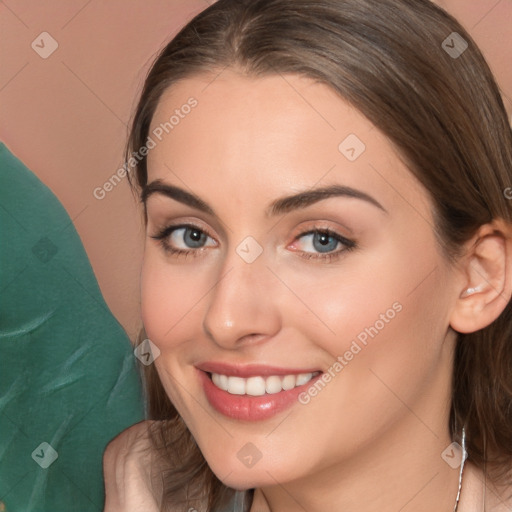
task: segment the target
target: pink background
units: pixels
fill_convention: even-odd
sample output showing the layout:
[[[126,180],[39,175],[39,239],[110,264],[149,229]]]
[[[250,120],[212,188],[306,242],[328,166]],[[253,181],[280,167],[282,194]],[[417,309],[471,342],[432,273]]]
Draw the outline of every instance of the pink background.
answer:
[[[80,235],[107,303],[133,340],[140,326],[139,299],[139,270],[142,254],[143,232],[142,218],[125,179],[101,200],[94,198],[93,191],[112,176],[121,165],[128,124],[147,69],[154,55],[185,22],[213,2],[204,0],[152,0],[148,1],[96,0],[68,0],[64,2],[40,2],[36,0],[4,0],[0,5],[1,68],[0,75],[0,138],[58,197],[66,209]],[[437,2],[460,20],[482,49],[500,85],[508,112],[512,114],[512,0],[447,0]],[[30,46],[42,32],[48,32],[58,43],[58,49],[45,60]]]

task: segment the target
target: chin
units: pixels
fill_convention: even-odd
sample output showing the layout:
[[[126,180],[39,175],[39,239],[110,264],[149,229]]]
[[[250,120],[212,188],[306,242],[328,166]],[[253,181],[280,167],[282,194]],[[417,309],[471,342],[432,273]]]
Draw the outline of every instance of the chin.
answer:
[[[280,466],[265,464],[263,460],[258,461],[251,467],[245,467],[243,463],[238,460],[235,455],[233,464],[227,464],[226,458],[219,460],[217,465],[214,461],[207,460],[209,466],[215,475],[221,480],[224,485],[237,490],[245,490],[253,488],[266,487],[276,485],[276,482],[283,483],[290,480],[292,476],[291,469]]]

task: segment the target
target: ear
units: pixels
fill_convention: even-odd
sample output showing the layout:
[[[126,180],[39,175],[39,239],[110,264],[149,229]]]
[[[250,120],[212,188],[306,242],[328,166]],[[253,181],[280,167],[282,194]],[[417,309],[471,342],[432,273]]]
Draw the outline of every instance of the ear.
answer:
[[[476,234],[466,245],[467,250],[460,264],[460,268],[462,272],[461,285],[458,291],[460,294],[456,302],[450,318],[450,326],[456,331],[462,333],[471,333],[486,327],[499,317],[511,299],[512,293],[512,226],[501,219],[496,219],[491,223],[481,226]]]

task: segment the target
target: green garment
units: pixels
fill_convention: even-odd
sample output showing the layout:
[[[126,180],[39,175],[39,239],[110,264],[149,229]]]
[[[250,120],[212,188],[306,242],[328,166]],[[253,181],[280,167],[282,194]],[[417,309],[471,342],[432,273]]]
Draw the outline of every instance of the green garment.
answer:
[[[0,509],[9,512],[76,512],[101,511],[104,505],[102,455],[106,444],[122,430],[144,418],[141,384],[131,344],[124,330],[111,313],[102,296],[84,248],[71,220],[55,195],[0,143]]]

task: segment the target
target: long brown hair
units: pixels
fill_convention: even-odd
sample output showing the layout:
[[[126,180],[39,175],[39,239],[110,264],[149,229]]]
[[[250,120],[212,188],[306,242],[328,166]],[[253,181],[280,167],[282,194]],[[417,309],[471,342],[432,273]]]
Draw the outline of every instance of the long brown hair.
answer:
[[[133,121],[127,152],[128,158],[147,143],[151,121],[162,93],[175,82],[204,72],[233,67],[251,77],[291,73],[306,76],[330,87],[364,115],[389,138],[414,176],[421,182],[430,195],[433,205],[436,237],[448,260],[455,262],[463,247],[480,226],[498,217],[512,223],[512,206],[503,193],[512,183],[512,134],[498,87],[478,47],[463,27],[443,10],[426,0],[219,0],[191,20],[159,54],[148,73]],[[449,426],[453,440],[457,438],[462,425],[466,426],[468,458],[496,482],[509,478],[512,456],[512,305],[510,301],[499,318],[485,329],[458,336],[453,373],[453,393]],[[186,426],[165,393],[154,366],[144,368],[149,419],[165,420],[153,440],[165,461],[163,510],[183,502],[214,512],[233,494],[211,471]],[[147,182],[146,157],[138,159],[134,177],[128,177],[135,193]],[[458,36],[468,44],[465,51]]]

